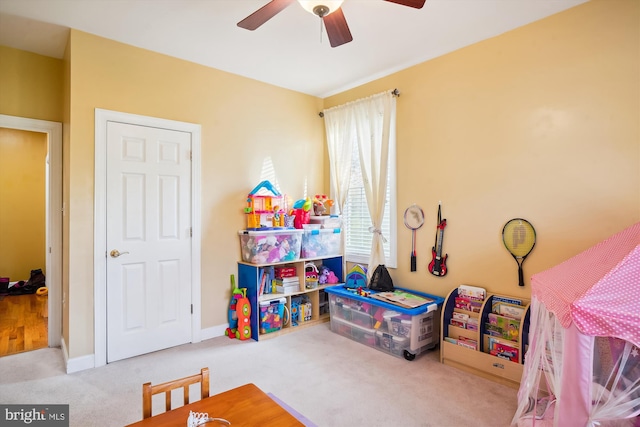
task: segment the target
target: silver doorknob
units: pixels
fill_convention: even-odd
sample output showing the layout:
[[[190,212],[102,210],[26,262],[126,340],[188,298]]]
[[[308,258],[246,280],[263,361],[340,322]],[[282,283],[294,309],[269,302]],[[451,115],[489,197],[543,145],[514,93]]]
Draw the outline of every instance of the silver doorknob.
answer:
[[[129,254],[129,252],[119,252],[119,251],[115,249],[110,252],[110,256],[113,258],[116,258],[120,256],[125,254]]]

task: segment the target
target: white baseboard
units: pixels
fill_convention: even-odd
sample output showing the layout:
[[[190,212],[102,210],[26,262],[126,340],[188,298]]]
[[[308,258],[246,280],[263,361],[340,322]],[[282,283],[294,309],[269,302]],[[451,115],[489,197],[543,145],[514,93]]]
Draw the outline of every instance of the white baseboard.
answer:
[[[68,351],[64,337],[61,337],[61,347],[66,367],[67,374],[78,372],[83,370],[90,369],[95,367],[94,354],[82,356],[77,358],[69,358]]]
[[[225,335],[225,332],[228,327],[228,324],[222,324],[224,325],[219,325],[201,330],[201,339],[204,340],[210,339]]]
[[[63,355],[67,374],[97,367],[95,365],[95,359],[93,354],[87,355],[75,358],[69,358],[68,351],[64,337],[61,337],[61,348]],[[214,338],[225,335],[228,324],[223,324],[201,330],[200,336],[201,340],[205,340]]]
[[[93,354],[87,355],[76,358],[70,359],[67,364],[67,373],[72,373],[88,369],[91,369],[95,367],[95,359]]]

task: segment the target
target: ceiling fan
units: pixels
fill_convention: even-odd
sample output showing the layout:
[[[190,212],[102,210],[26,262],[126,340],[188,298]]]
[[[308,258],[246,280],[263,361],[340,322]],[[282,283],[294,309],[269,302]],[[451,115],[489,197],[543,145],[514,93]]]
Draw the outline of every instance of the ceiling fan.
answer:
[[[336,47],[354,40],[353,39],[344,15],[340,7],[344,0],[297,0],[301,5],[301,6],[321,19],[325,26],[331,47]],[[244,19],[237,23],[237,26],[249,30],[255,30],[277,14],[296,1],[296,0],[271,0],[271,1]],[[390,2],[418,9],[422,8],[426,0],[383,0]]]

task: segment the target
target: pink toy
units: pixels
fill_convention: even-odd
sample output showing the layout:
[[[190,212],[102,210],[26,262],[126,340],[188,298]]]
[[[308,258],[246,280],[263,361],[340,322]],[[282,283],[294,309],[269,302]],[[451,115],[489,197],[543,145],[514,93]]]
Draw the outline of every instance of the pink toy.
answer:
[[[304,224],[309,224],[310,220],[310,211],[306,211],[302,209],[295,209],[294,212],[295,217],[294,220],[294,227],[297,229],[302,229]]]
[[[339,280],[338,279],[338,278],[329,268],[325,266],[321,266],[319,270],[319,275],[318,279],[320,284],[337,284]]]
[[[331,271],[329,271],[327,282],[329,284],[335,284],[339,283],[339,278]]]
[[[310,220],[310,213],[312,206],[311,200],[307,198],[308,199],[301,199],[295,202],[293,207],[292,214],[295,215],[294,222],[294,227],[297,229],[302,229],[304,224],[309,224]]]

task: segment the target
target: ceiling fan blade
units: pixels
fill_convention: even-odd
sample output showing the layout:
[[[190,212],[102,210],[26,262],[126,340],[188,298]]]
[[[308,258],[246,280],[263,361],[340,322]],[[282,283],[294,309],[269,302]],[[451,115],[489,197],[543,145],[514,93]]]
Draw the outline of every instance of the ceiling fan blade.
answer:
[[[418,9],[421,9],[424,5],[426,0],[384,0],[386,1],[406,6]]]
[[[296,0],[272,0],[261,8],[237,23],[237,26],[249,30],[255,30],[295,1]]]
[[[353,39],[344,15],[341,8],[338,8],[337,10],[322,18],[325,26],[331,47],[336,47],[349,42],[353,40]]]

